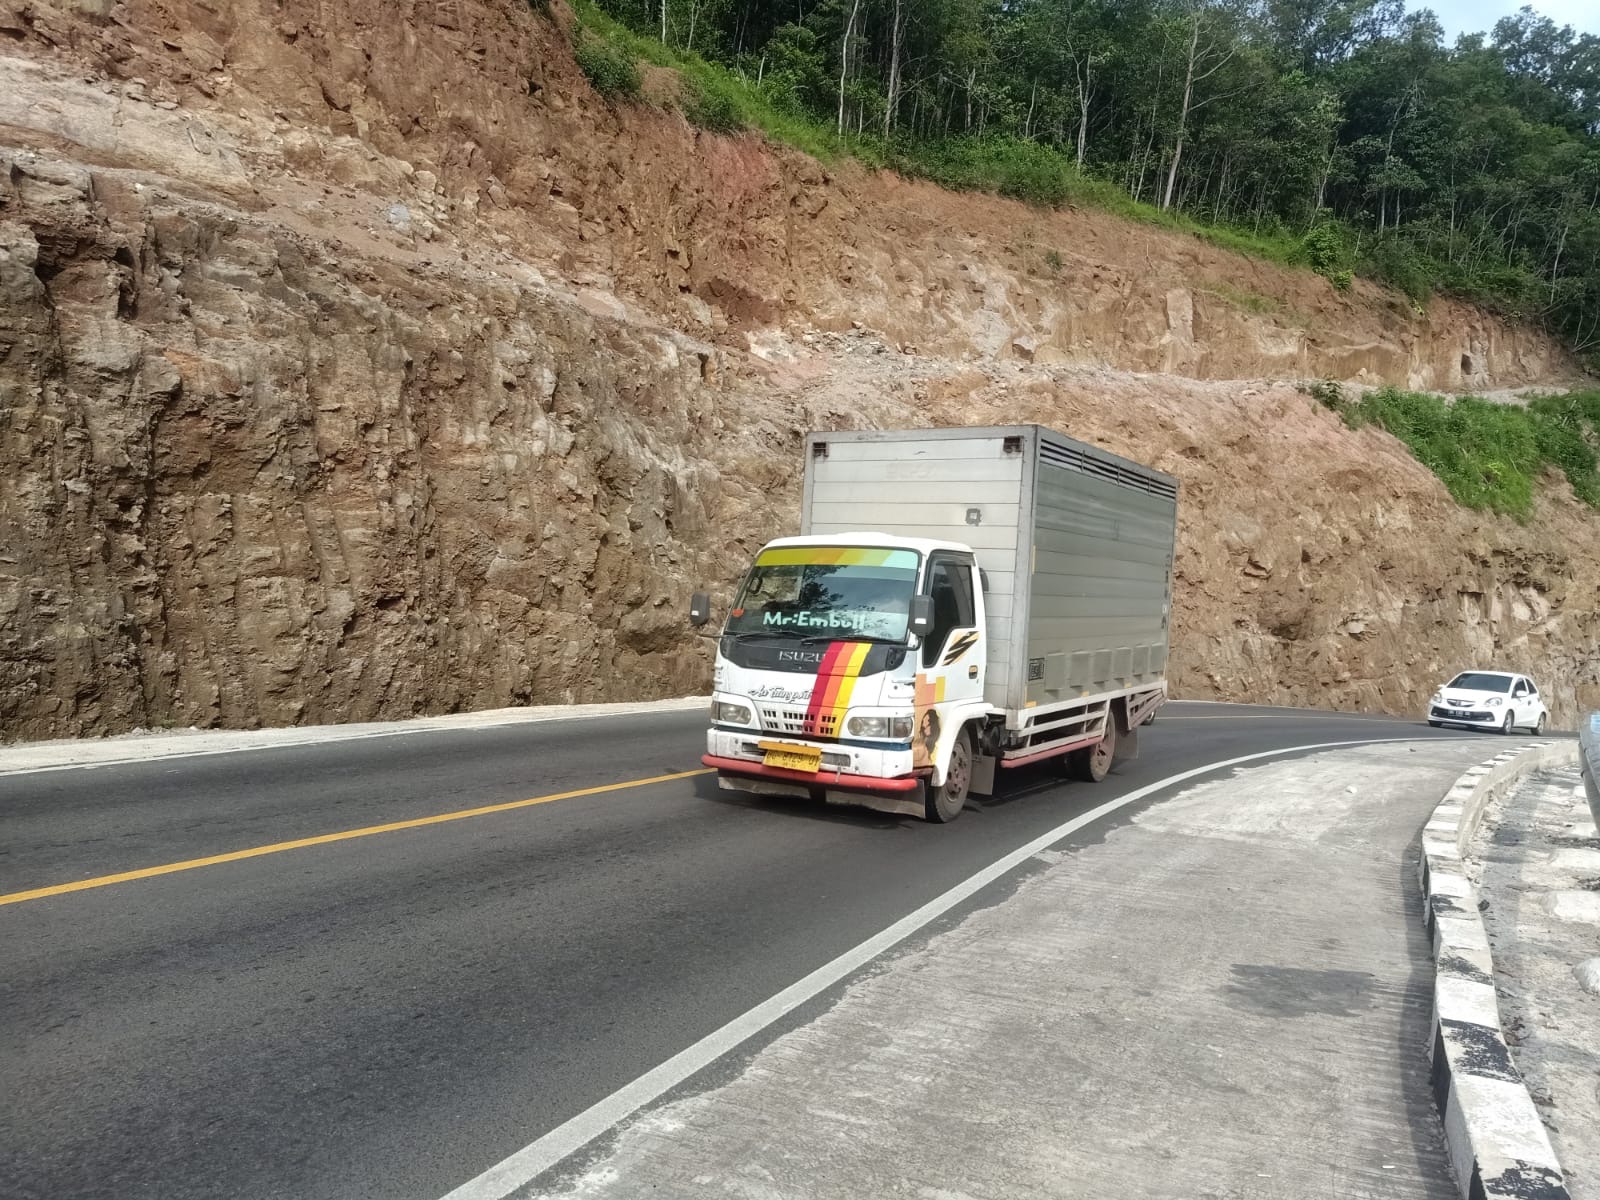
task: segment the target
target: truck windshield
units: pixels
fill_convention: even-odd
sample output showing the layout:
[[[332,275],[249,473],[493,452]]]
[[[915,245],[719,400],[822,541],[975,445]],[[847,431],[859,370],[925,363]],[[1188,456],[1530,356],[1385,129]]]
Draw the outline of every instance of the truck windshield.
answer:
[[[916,551],[874,548],[806,546],[763,549],[747,577],[730,612],[726,633],[868,638],[900,642],[907,637],[909,607],[920,563]]]

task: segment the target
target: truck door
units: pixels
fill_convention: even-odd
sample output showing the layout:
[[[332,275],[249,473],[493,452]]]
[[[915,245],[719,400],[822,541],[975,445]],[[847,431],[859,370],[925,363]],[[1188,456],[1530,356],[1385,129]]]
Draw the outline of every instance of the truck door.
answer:
[[[974,585],[974,568],[971,559],[946,552],[937,552],[930,557],[926,588],[934,606],[934,627],[920,647],[915,699],[917,728],[914,743],[918,765],[926,763],[929,738],[939,741],[947,723],[947,712],[964,702],[982,701],[984,693],[984,671],[987,652]]]

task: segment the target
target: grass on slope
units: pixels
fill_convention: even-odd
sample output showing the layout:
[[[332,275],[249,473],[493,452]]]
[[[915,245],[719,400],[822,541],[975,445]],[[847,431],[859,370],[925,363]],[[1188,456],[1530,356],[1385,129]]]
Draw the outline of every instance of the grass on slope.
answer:
[[[952,190],[991,192],[1046,207],[1069,205],[1105,210],[1145,224],[1189,234],[1227,250],[1286,265],[1306,266],[1328,275],[1305,240],[1205,223],[1134,200],[1119,185],[1084,174],[1070,157],[1038,143],[1010,137],[953,137],[930,143],[837,132],[834,126],[783,109],[746,75],[634,31],[597,8],[591,0],[573,0],[580,27],[576,49],[579,64],[597,90],[609,100],[634,100],[639,91],[635,62],[642,61],[678,72],[685,94],[684,115],[696,124],[722,133],[751,128],[827,163],[851,156],[868,165],[935,182]]]
[[[1347,400],[1335,383],[1312,384],[1308,391],[1326,406],[1338,412],[1351,428],[1374,423],[1403,441],[1415,456],[1443,481],[1453,498],[1465,507],[1509,515],[1524,521],[1532,514],[1535,479],[1548,467],[1560,468],[1581,501],[1600,509],[1600,469],[1597,465],[1597,449],[1600,445],[1600,389],[1534,397],[1525,408],[1467,397],[1449,400],[1437,395],[1386,388],[1369,393],[1357,400]]]
[[[684,116],[699,126],[721,132],[752,129],[827,163],[848,156],[955,190],[991,192],[1038,205],[1094,207],[1149,225],[1195,236],[1221,248],[1260,259],[1316,270],[1342,289],[1350,287],[1354,252],[1340,227],[1322,224],[1300,239],[1207,224],[1136,201],[1116,184],[1081,173],[1071,158],[1037,143],[1006,137],[954,137],[931,143],[838,133],[833,126],[785,109],[742,73],[667,46],[612,19],[589,0],[573,0],[579,26],[576,58],[593,85],[610,101],[636,101],[640,90],[637,62],[675,70],[682,84]],[[1532,514],[1534,480],[1548,465],[1561,468],[1579,497],[1600,509],[1600,485],[1595,446],[1600,443],[1600,390],[1542,397],[1523,408],[1467,398],[1450,401],[1434,395],[1385,389],[1348,402],[1334,383],[1309,389],[1353,426],[1376,423],[1405,442],[1417,458],[1437,474],[1460,504],[1526,519]],[[1265,297],[1252,304],[1244,292],[1234,300],[1256,312]]]

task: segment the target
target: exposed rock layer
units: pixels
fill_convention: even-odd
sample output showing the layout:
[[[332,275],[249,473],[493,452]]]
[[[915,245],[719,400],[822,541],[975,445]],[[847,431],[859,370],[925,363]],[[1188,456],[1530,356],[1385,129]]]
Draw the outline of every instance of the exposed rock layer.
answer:
[[[1571,367],[1545,338],[1444,301],[1422,315],[1365,284],[1343,296],[1322,281],[1096,214],[1048,214],[772,152],[753,140],[698,136],[672,113],[610,110],[587,93],[555,27],[514,0],[373,6],[176,0],[86,6],[0,0],[0,142],[13,146],[0,167],[0,726],[8,738],[113,731],[136,725],[328,722],[544,700],[598,700],[685,692],[705,685],[705,648],[684,630],[681,599],[700,581],[726,585],[754,544],[793,525],[800,432],[809,427],[1039,420],[1165,467],[1185,482],[1174,683],[1185,694],[1405,710],[1457,665],[1496,662],[1537,671],[1564,716],[1600,700],[1600,521],[1553,483],[1530,527],[1462,512],[1392,438],[1346,429],[1285,385],[1208,382],[1219,378],[1321,374],[1431,386],[1512,386],[1560,379]]]

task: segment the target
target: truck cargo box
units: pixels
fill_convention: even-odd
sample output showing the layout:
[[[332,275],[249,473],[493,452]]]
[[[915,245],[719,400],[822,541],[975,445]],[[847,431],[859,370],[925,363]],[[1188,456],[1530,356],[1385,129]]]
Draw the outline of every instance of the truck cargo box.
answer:
[[[1034,719],[1050,708],[1102,693],[1162,685],[1167,666],[1178,487],[1173,477],[1036,425],[1005,427],[816,433],[806,439],[802,534],[837,534],[869,530],[911,537],[947,539],[972,546],[981,573],[991,629],[984,694],[1015,729],[1028,709]]]

